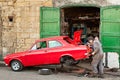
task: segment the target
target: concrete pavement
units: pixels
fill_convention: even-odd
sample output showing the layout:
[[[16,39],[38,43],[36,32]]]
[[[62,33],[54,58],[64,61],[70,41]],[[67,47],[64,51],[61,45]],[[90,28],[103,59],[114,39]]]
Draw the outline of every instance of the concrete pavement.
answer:
[[[0,67],[0,80],[120,80],[120,77],[113,76],[111,75],[106,75],[105,73],[105,78],[104,79],[98,78],[91,78],[83,76],[78,76],[80,77],[77,76],[73,73],[59,72],[56,74],[54,73],[50,75],[39,75],[38,72],[39,68],[27,68],[22,71],[18,72],[16,72],[12,71],[9,67]]]
[[[113,76],[118,76],[119,78],[120,74],[120,70],[119,68],[117,72],[107,71],[105,71],[105,75],[106,74]],[[87,63],[82,63],[78,64],[79,67],[84,68],[88,70],[91,70],[91,65]],[[4,61],[0,61],[0,67],[6,67],[6,65],[5,65]]]

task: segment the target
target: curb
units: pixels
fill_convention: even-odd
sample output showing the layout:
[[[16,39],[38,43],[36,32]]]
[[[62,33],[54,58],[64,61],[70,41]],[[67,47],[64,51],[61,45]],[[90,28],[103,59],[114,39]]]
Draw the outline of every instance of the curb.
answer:
[[[0,61],[0,67],[5,67],[6,66],[4,62],[5,61]]]

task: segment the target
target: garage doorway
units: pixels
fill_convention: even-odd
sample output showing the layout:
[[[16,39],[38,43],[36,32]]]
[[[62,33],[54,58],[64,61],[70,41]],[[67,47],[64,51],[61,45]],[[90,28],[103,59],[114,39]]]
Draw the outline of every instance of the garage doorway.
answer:
[[[87,37],[92,36],[94,36],[99,35],[100,19],[100,8],[96,7],[64,7],[66,8],[61,8],[61,30],[60,28],[61,32],[61,35],[65,35],[70,37],[73,38],[74,32],[79,29],[82,29],[83,30],[81,38],[83,43],[86,43],[87,39]]]

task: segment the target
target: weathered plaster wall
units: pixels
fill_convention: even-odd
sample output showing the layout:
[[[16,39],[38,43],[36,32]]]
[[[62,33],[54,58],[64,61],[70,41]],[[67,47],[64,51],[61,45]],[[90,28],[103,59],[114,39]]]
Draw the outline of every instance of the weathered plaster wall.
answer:
[[[60,7],[66,5],[76,5],[74,4],[81,5],[85,5],[86,3],[86,5],[90,4],[94,5],[92,4],[99,6],[103,6],[116,5],[120,5],[120,1],[118,0],[53,0],[54,6],[56,7]]]

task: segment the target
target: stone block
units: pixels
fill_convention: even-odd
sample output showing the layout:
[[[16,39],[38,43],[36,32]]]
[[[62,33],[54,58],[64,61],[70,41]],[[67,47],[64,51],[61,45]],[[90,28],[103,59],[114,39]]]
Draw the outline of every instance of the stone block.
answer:
[[[2,35],[2,46],[3,46],[7,47],[5,46],[12,47],[14,42],[16,42],[16,33],[12,32],[10,32],[4,31]]]
[[[17,43],[24,44],[25,40],[24,42],[24,39],[17,39]]]
[[[23,47],[24,45],[25,47],[25,44],[17,43],[16,48],[18,48],[18,49]]]
[[[34,43],[36,39],[32,39],[28,38],[30,39],[25,39],[25,44],[30,44]]]
[[[23,18],[25,18],[28,20],[30,19],[27,19],[30,15],[31,17],[31,12],[29,11],[24,11],[24,15],[21,15],[25,17]]]
[[[26,0],[16,0],[16,3],[23,2]]]
[[[53,0],[48,0],[47,2],[43,2],[42,4],[43,6],[47,6],[52,7],[53,6],[52,1]]]
[[[31,1],[30,4],[30,6],[41,6],[42,2],[40,1]]]
[[[47,1],[45,0],[26,0],[24,1],[36,2]]]
[[[20,17],[21,15],[21,13],[20,12],[16,12],[16,17]]]
[[[8,26],[9,23],[5,21],[3,22],[3,26]]]
[[[17,41],[13,43],[13,47],[16,48],[17,42]]]
[[[4,1],[2,4],[2,6],[7,6],[9,4],[3,0],[0,1]]]
[[[0,2],[0,8],[2,6],[2,2]]]
[[[13,45],[13,41],[9,41],[9,43],[8,41],[6,46],[8,47],[12,47]]]
[[[36,6],[36,12],[40,12],[40,6]]]
[[[8,54],[14,53],[15,51],[16,50],[12,47],[3,47],[2,51],[3,53],[2,52],[3,57]]]
[[[24,48],[26,48],[24,49],[29,50],[32,46],[33,43],[29,44],[24,44],[26,45],[22,47]]]
[[[25,31],[23,32],[32,33],[36,32],[35,26],[34,29],[30,27],[32,26],[30,24],[29,28],[23,30]]]
[[[31,35],[30,33],[30,38],[38,39],[40,35],[37,33],[32,33]]]
[[[40,10],[38,11],[36,11],[36,17],[40,18]]]
[[[9,3],[8,1],[8,6],[12,6],[13,4],[13,2],[11,0]]]
[[[40,23],[40,19],[37,15],[37,17],[35,17],[36,21],[36,23]]]
[[[29,34],[27,33],[17,33],[17,38],[22,39],[29,38]]]
[[[13,47],[8,47],[9,51],[9,53],[14,53],[15,52],[15,48]]]
[[[2,46],[0,46],[0,54],[2,54]]]
[[[16,31],[19,33],[22,32],[24,32],[23,29],[22,30],[19,26]]]
[[[3,57],[8,54],[9,51],[7,47],[3,47],[2,51],[3,55]]]
[[[32,11],[30,16],[35,17],[36,16],[36,12],[34,12]]]
[[[9,22],[8,25],[9,26],[13,27],[14,25],[14,23],[13,22]]]
[[[20,49],[15,49],[15,52],[19,52],[26,51],[26,49],[22,48],[18,48]]]
[[[14,5],[16,6],[20,6],[18,7],[22,6],[25,6],[25,3],[21,1],[22,2],[18,2]]]
[[[0,0],[0,2],[4,2],[6,0]]]
[[[30,6],[25,6],[25,11],[28,12],[30,11]]]
[[[36,21],[35,22],[36,17],[31,15],[30,18],[30,22],[35,23]]]
[[[22,19],[20,17],[16,17],[15,22],[18,23],[20,23]],[[20,24],[18,24],[18,25],[19,25]]]
[[[13,45],[13,43],[14,41],[7,39],[2,41],[2,46],[7,47],[12,47]]]
[[[14,6],[15,12],[20,12],[21,11],[21,7],[17,6],[15,8]]]
[[[38,6],[32,6],[31,8],[30,6],[30,11],[36,13],[37,7]]]

